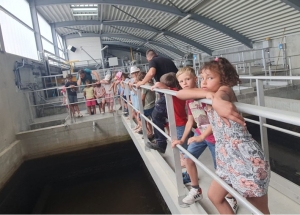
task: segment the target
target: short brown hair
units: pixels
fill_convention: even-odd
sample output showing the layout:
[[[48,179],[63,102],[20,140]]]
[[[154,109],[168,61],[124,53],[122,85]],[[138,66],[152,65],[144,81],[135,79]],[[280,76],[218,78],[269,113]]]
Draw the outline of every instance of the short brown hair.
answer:
[[[157,56],[156,52],[154,50],[150,49],[146,51],[146,57],[153,57]]]
[[[196,75],[195,70],[191,67],[183,67],[181,68],[180,68],[176,74],[176,78],[177,78],[181,75],[185,73],[186,73],[194,77],[196,77]]]
[[[146,72],[139,72],[137,76],[138,81],[142,81],[146,75]]]
[[[168,73],[167,73],[161,76],[160,81],[161,82],[167,86],[168,87],[173,88],[177,88],[178,90],[181,89],[181,88],[174,72],[170,72]]]
[[[221,81],[221,85],[224,85],[232,87],[240,83],[241,83],[239,76],[236,70],[232,64],[225,58],[221,57],[214,59],[209,62],[205,62],[203,66],[201,67],[200,72],[201,74],[202,72],[202,71],[207,69],[213,72],[219,73]]]

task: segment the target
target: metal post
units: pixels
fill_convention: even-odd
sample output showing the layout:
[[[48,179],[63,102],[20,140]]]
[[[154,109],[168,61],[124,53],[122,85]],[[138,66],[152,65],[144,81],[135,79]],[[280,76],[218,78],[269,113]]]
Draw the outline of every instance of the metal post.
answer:
[[[289,64],[289,75],[292,76],[292,70],[291,57],[288,58]],[[290,80],[290,84],[293,85],[293,80]]]
[[[39,53],[43,53],[43,47],[42,40],[40,32],[39,24],[38,19],[37,12],[35,4],[35,1],[31,0],[32,1],[29,1],[30,6],[30,10],[32,19],[33,27],[35,38],[37,49],[37,50]]]
[[[66,60],[69,60],[68,52],[67,48],[67,44],[66,39],[65,37],[62,37],[63,46],[64,50],[64,55]]]
[[[249,61],[249,76],[251,76],[251,63]],[[250,87],[252,87],[252,79],[250,79]]]
[[[266,50],[262,49],[262,56],[263,64],[265,75],[266,77],[267,75],[266,67],[265,56],[265,51]]]
[[[245,66],[244,52],[242,52],[242,57],[243,65],[244,75],[246,73]]]
[[[185,196],[184,184],[183,183],[182,173],[180,161],[179,149],[176,147],[172,150],[173,152],[175,168],[175,173],[176,181],[178,196],[178,202],[181,207],[187,207],[187,205],[186,204],[182,202],[182,200]],[[177,133],[175,119],[174,115],[173,100],[172,95],[165,94],[166,102],[168,117],[169,124],[170,134],[172,140],[176,140],[177,138]]]
[[[143,136],[145,147],[145,151],[150,151],[150,147],[149,149],[146,145],[148,139],[147,134],[147,129],[146,122],[144,118],[144,117],[141,116],[142,126]],[[141,115],[143,115],[144,114],[143,105],[141,92],[141,88],[139,88],[138,90],[137,88],[137,93],[139,104],[139,110]]]
[[[126,90],[128,92],[126,96],[127,102],[127,110],[128,108],[130,122],[131,128],[134,126],[133,121],[132,115],[133,116],[132,112],[133,112],[132,108],[129,104],[130,98],[129,100],[129,95],[128,95],[130,92],[129,85],[128,85],[129,83],[130,82],[126,83],[125,82],[125,86],[124,93],[126,93]]]
[[[266,160],[269,161],[269,152],[268,139],[267,128],[262,125],[266,123],[266,118],[262,117],[259,117],[260,126],[261,142],[262,148],[265,154]],[[258,106],[265,106],[264,92],[263,85],[263,81],[261,80],[256,79],[257,97]]]
[[[31,119],[32,124],[34,122],[33,117],[32,109],[30,100],[29,95],[29,93],[27,92],[25,92],[27,99],[30,113]]]
[[[66,100],[69,111],[69,114],[71,123],[73,123],[73,116],[70,109],[70,101],[68,99],[68,91],[66,88]]]
[[[51,28],[52,37],[54,48],[55,54],[57,57],[61,57],[59,55],[59,51],[57,39],[56,32],[54,25],[55,24],[50,24]]]

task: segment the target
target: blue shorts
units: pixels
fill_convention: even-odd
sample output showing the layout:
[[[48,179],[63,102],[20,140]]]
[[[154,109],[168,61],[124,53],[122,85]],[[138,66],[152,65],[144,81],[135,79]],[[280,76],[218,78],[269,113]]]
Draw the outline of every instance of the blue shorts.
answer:
[[[206,148],[207,147],[208,147],[211,153],[213,160],[214,164],[214,168],[216,169],[216,165],[215,148],[215,144],[212,143],[206,140],[205,140],[201,142],[194,142],[189,145],[188,146],[187,151],[193,155],[194,157],[198,159],[203,152]],[[199,136],[195,131],[194,137],[195,136]],[[188,158],[188,156],[186,155],[183,157]]]
[[[183,126],[176,126],[177,138],[179,140],[181,140],[182,137],[185,129],[185,125]],[[188,148],[187,141],[187,140],[189,137],[189,135],[185,141],[181,146],[186,149]]]
[[[150,117],[152,117],[152,113],[154,109],[154,107],[151,108],[146,110],[144,110],[144,115],[149,118]]]

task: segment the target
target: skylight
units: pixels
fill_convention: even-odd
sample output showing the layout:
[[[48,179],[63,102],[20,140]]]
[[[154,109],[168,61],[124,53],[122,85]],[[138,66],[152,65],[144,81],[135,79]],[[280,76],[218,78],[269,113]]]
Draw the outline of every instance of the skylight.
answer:
[[[71,8],[73,16],[98,16],[98,5],[96,4],[77,4],[75,5],[71,5]]]

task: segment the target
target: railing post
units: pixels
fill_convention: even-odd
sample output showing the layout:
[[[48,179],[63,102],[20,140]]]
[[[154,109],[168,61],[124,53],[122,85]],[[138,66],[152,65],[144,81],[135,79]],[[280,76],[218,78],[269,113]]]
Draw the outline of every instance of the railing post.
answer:
[[[178,202],[181,207],[187,207],[187,205],[186,204],[182,202],[182,200],[185,196],[184,184],[183,183],[182,172],[181,168],[179,151],[177,147],[176,147],[172,149],[173,153],[175,168],[175,172],[176,182],[178,194]],[[176,140],[177,138],[177,134],[175,118],[174,114],[173,101],[172,95],[165,94],[167,111],[169,124],[169,128],[170,132],[171,140]]]
[[[265,157],[268,162],[269,160],[269,153],[268,138],[267,129],[264,125],[266,122],[266,118],[262,117],[259,117],[260,126],[261,142],[262,148],[265,154]],[[263,81],[261,80],[256,79],[257,97],[258,106],[265,106],[264,92],[263,87]]]
[[[32,108],[29,96],[29,93],[27,92],[25,92],[27,99],[30,113],[31,119],[32,124],[34,122],[33,117]]]
[[[143,136],[145,147],[145,151],[150,151],[150,148],[146,146],[146,144],[148,140],[147,131],[146,122],[143,116],[139,117],[141,118],[142,126]],[[140,87],[138,90],[137,88],[137,93],[139,104],[139,109],[140,115],[143,115],[144,113],[142,100],[141,89]]]
[[[291,61],[291,57],[288,58],[289,62],[289,75],[292,76],[292,68]],[[293,85],[293,80],[290,80],[290,84]]]
[[[266,50],[262,49],[262,60],[264,61],[262,61],[264,69],[265,75],[266,77],[267,75],[266,67],[265,56],[265,51]]]
[[[134,125],[133,124],[133,120],[132,115],[133,117],[132,111],[133,111],[131,106],[129,104],[130,100],[129,97],[130,91],[129,86],[129,82],[124,84],[126,85],[125,86],[124,93],[128,92],[126,95],[127,103],[127,107],[129,114],[130,123],[131,129]]]
[[[67,102],[68,110],[69,110],[70,122],[73,123],[73,116],[71,112],[70,105],[70,101],[68,99],[68,89],[66,89],[66,100],[65,101]]]

